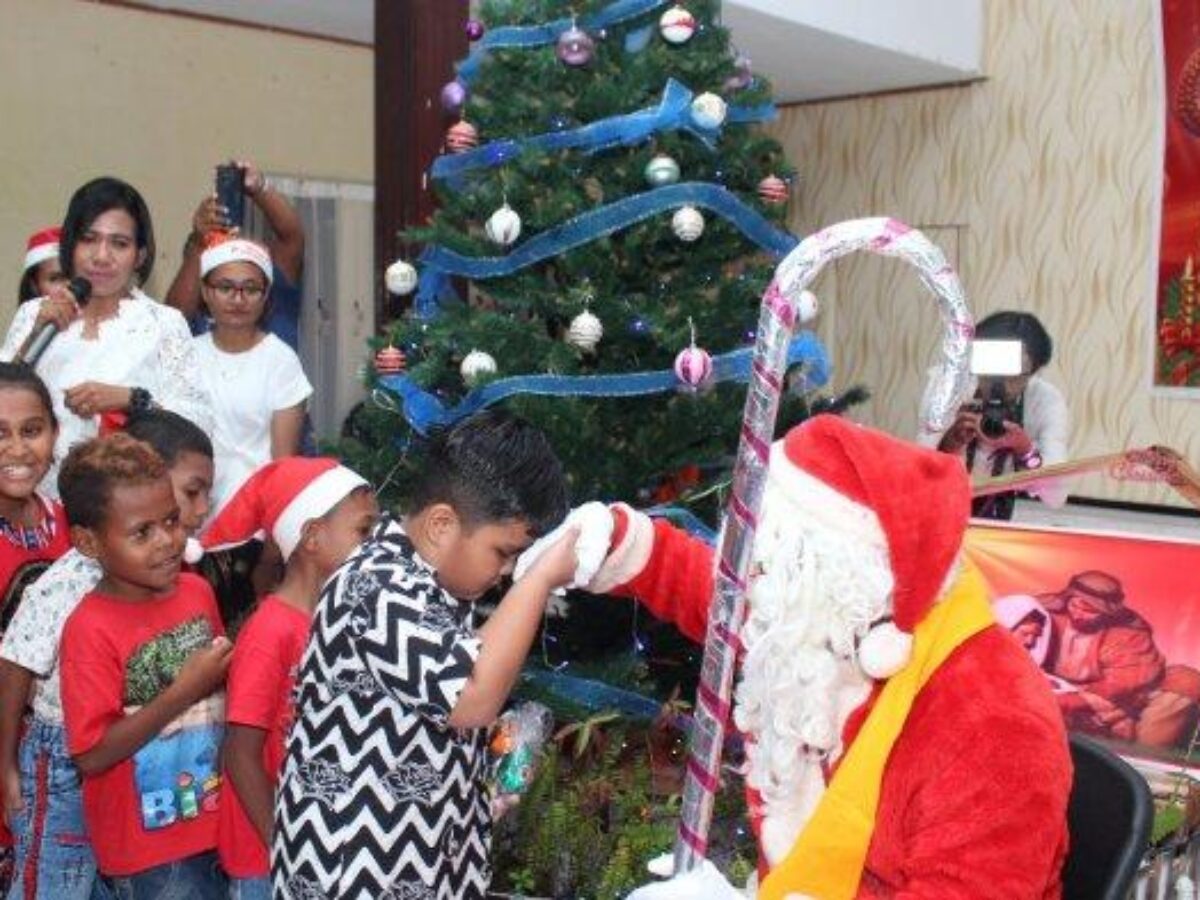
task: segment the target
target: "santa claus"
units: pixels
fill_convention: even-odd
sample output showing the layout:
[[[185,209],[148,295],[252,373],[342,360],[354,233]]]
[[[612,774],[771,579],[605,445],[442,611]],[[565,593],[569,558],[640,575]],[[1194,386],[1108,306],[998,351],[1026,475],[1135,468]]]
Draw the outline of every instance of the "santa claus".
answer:
[[[1066,810],[1072,771],[1062,719],[1045,680],[1019,643],[994,620],[981,579],[960,554],[970,506],[968,478],[959,461],[832,416],[816,416],[773,446],[754,558],[734,721],[747,738],[747,790],[761,854],[759,898],[1031,900],[1061,896],[1060,871],[1067,848]],[[594,506],[571,516],[581,526],[579,579],[592,591],[630,596],[698,642],[704,640],[713,580],[713,549],[670,525],[618,504],[599,516]],[[709,865],[638,896],[717,897],[727,888]],[[597,572],[585,557],[598,546],[607,550]]]

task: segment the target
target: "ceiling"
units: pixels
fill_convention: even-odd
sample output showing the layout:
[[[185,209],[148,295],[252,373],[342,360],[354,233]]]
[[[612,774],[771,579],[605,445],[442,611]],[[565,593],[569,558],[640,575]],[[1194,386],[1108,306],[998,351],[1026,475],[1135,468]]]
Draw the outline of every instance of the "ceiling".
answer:
[[[738,50],[752,59],[755,70],[771,79],[779,103],[801,102],[958,83],[980,77],[981,0],[725,0],[723,23],[732,30]],[[145,0],[139,5],[246,22],[370,45],[373,41],[374,0]]]

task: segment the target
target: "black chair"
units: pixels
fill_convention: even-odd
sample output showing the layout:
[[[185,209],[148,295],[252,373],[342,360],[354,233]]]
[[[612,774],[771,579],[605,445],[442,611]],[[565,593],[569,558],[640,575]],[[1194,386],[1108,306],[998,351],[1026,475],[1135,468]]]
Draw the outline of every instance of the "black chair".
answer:
[[[1063,873],[1063,900],[1125,900],[1133,884],[1148,844],[1154,815],[1153,801],[1146,780],[1129,764],[1097,742],[1081,735],[1071,734],[1069,739],[1074,775],[1068,810],[1070,846]]]

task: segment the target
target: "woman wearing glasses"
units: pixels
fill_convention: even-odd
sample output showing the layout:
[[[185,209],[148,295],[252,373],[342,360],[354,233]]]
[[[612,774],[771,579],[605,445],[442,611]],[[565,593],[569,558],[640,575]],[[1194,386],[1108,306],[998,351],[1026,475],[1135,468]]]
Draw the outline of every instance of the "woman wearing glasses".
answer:
[[[200,259],[201,296],[212,319],[212,330],[193,339],[199,363],[200,380],[209,393],[214,421],[215,480],[212,497],[215,514],[252,472],[273,459],[298,454],[306,403],[313,389],[294,350],[263,326],[270,313],[270,295],[273,267],[268,249],[253,241],[236,237],[219,239],[202,252]]]
[[[154,406],[170,409],[210,432],[212,419],[207,395],[195,380],[196,359],[188,326],[181,313],[148,297],[139,287],[150,276],[156,254],[151,217],[140,193],[118,178],[101,177],[82,186],[72,195],[62,228],[59,254],[66,277],[87,279],[91,294],[78,300],[62,285],[53,287],[47,296],[20,305],[0,350],[0,360],[22,359],[46,325],[58,330],[34,366],[49,389],[59,424],[54,463],[39,487],[43,493],[57,499],[57,465],[71,445],[95,436],[103,427],[120,427],[126,416]]]

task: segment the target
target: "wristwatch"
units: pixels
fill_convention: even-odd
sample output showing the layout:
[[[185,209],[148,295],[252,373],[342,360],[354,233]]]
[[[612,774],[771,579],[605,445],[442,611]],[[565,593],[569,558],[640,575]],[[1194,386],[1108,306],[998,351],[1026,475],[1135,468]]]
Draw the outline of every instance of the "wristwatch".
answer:
[[[1039,469],[1043,464],[1043,460],[1041,455],[1035,447],[1018,458],[1024,469],[1029,470]]]
[[[131,416],[135,416],[149,411],[155,407],[151,393],[147,389],[139,387],[134,387],[130,389],[130,395],[128,407],[128,411]]]

